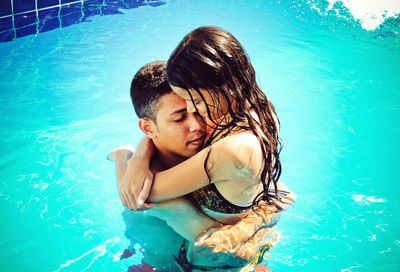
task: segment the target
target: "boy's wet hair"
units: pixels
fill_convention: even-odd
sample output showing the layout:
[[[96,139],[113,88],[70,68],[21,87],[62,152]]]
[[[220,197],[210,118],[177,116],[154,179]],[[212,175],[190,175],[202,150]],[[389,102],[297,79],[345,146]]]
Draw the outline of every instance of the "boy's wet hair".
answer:
[[[148,118],[155,121],[158,109],[159,98],[173,91],[167,81],[166,70],[166,62],[162,61],[155,61],[142,66],[131,81],[130,94],[133,106],[138,117],[141,118]]]

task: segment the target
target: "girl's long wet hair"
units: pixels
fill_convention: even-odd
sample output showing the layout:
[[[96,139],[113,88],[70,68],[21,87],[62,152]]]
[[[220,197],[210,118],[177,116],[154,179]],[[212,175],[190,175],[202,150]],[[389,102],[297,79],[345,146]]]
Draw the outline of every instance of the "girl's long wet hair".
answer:
[[[263,191],[257,195],[253,202],[253,206],[263,200],[270,204],[271,198],[277,198],[277,182],[281,173],[281,166],[279,155],[281,148],[281,144],[278,134],[279,122],[273,105],[261,90],[257,83],[254,69],[244,49],[235,37],[225,30],[211,26],[205,26],[196,29],[187,34],[174,51],[167,64],[167,76],[170,84],[187,90],[194,89],[205,100],[199,89],[203,88],[210,92],[214,105],[207,105],[207,114],[213,124],[214,131],[206,144],[210,145],[217,136],[221,137],[236,129],[242,129],[250,131],[260,140],[263,157],[263,163],[261,173],[261,181],[263,185]],[[218,97],[225,99],[228,106],[228,112],[231,121],[222,125],[212,118],[211,111],[217,111],[221,102]],[[258,120],[251,115],[252,110],[256,113]],[[204,166],[208,176],[207,165],[207,160]],[[231,108],[234,103],[237,109]]]

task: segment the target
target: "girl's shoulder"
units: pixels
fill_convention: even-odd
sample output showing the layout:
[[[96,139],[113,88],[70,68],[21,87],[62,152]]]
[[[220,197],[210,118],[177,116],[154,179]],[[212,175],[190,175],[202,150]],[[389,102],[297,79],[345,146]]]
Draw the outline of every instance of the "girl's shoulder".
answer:
[[[235,168],[248,168],[254,174],[258,173],[260,169],[262,161],[262,151],[260,141],[252,132],[246,131],[241,132],[229,135],[219,140],[211,145],[211,152],[215,152],[219,153],[219,158],[223,159],[227,162],[231,162]]]
[[[252,131],[244,130],[240,130],[232,133],[220,139],[215,143],[219,142],[223,145],[227,144],[229,147],[230,145],[237,146],[245,146],[251,148],[255,148],[260,147],[260,141],[257,137]]]
[[[250,148],[256,148],[260,147],[260,142],[253,132],[249,131],[241,130],[241,131],[231,134],[222,139],[221,138],[222,143],[230,145],[239,146]]]

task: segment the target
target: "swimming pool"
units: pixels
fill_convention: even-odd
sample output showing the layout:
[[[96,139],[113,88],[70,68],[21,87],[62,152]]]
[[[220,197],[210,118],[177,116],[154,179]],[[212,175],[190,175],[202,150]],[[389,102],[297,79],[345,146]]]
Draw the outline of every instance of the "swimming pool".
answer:
[[[120,15],[90,17],[90,21],[20,38],[0,44],[1,154],[0,204],[1,208],[0,271],[126,271],[133,264],[140,262],[142,252],[138,249],[136,255],[120,260],[121,254],[129,244],[115,182],[112,165],[104,159],[108,151],[121,143],[138,143],[140,135],[128,91],[131,78],[141,65],[156,59],[166,59],[185,34],[199,25],[216,25],[231,31],[245,47],[255,67],[260,85],[274,103],[281,121],[283,180],[298,196],[297,204],[282,217],[280,225],[282,240],[272,251],[269,266],[276,271],[400,271],[398,260],[400,253],[399,183],[398,178],[400,119],[400,22],[398,18],[389,18],[375,30],[367,30],[373,26],[357,22],[354,15],[339,1],[328,11],[330,1],[236,1],[192,1],[174,0],[158,6],[145,5],[132,9],[124,9]],[[161,240],[165,233],[154,233]]]

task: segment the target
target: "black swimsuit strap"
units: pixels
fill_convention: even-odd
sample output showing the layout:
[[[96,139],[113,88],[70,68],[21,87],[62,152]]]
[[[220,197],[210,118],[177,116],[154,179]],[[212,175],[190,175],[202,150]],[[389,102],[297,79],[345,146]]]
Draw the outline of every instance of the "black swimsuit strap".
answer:
[[[234,204],[229,201],[220,193],[215,184],[211,184],[207,186],[199,189],[191,194],[190,195],[196,205],[197,205],[201,208],[206,208],[209,210],[216,212],[228,214],[235,214],[242,213],[248,210],[252,205],[244,206],[239,206]]]
[[[229,201],[220,193],[218,189],[214,183],[213,183],[209,185],[211,190],[213,190],[218,197],[219,197],[222,202],[224,202],[224,205],[228,207],[234,212],[231,213],[241,213],[245,211],[251,207],[252,206],[251,204],[246,206],[239,206]]]

